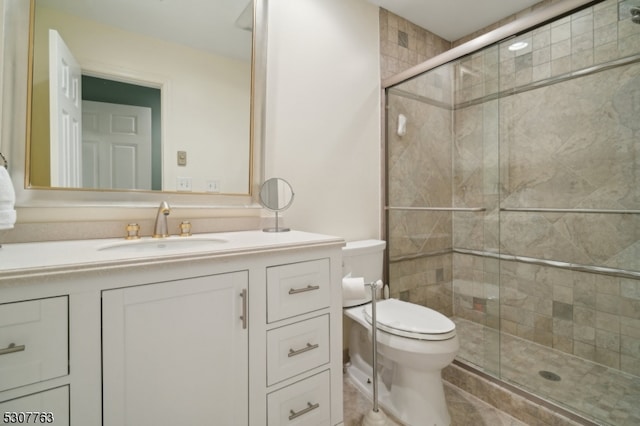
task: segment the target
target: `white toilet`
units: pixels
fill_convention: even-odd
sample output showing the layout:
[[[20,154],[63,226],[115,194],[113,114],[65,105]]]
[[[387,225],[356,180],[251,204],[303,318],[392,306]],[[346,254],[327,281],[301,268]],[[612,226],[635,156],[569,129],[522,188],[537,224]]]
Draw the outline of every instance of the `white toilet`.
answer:
[[[459,348],[459,343],[454,323],[447,317],[429,308],[395,299],[378,300],[376,307],[378,354],[378,393],[380,407],[389,414],[407,425],[415,426],[450,425],[450,416],[446,404],[441,376],[441,370],[453,361]],[[346,367],[346,372],[358,388],[366,394],[372,395],[372,346],[370,337],[371,327],[371,302],[370,289],[366,288],[368,297],[353,299],[343,298],[344,314],[353,320],[349,334],[349,349],[350,361]],[[343,249],[343,277],[363,277],[365,282],[373,282],[382,278],[383,255],[386,242],[377,240],[368,240],[348,243]]]

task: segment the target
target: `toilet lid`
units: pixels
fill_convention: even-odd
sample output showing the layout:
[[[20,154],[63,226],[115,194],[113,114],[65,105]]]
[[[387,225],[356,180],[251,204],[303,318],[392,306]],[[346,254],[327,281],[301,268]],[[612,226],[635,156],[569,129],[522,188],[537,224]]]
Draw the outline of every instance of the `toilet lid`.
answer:
[[[394,299],[388,299],[377,302],[376,311],[377,328],[392,334],[405,337],[424,340],[445,340],[455,336],[455,323],[439,312],[423,306]],[[368,323],[372,323],[372,307],[369,303],[364,309],[364,315]]]

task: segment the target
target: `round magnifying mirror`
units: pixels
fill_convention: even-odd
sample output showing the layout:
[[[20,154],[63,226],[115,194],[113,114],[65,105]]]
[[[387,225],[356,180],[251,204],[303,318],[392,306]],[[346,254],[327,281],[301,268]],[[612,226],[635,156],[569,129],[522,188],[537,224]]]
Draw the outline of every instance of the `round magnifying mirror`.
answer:
[[[283,228],[279,227],[279,212],[283,211],[290,207],[294,198],[294,193],[290,184],[285,180],[281,178],[272,178],[265,181],[262,185],[259,193],[260,203],[266,208],[275,212],[275,227],[262,229],[266,232],[285,232],[291,230],[288,228]]]

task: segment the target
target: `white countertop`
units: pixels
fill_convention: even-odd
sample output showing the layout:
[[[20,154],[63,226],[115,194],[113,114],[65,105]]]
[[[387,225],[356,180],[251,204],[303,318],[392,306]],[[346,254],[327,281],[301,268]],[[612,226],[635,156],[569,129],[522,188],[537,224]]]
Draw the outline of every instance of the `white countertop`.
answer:
[[[41,242],[5,244],[0,249],[0,279],[67,271],[86,270],[107,268],[111,266],[120,266],[186,259],[194,259],[234,255],[304,246],[335,244],[344,244],[344,240],[338,237],[295,231],[275,233],[258,230],[222,233],[196,234],[190,237],[167,237],[172,240],[195,239],[219,239],[223,242],[197,247],[174,247],[155,250],[151,249],[138,252],[134,250],[103,249],[121,243],[128,244],[124,238]],[[149,236],[131,242],[132,246],[138,242],[154,241],[160,244],[168,239],[153,239]]]

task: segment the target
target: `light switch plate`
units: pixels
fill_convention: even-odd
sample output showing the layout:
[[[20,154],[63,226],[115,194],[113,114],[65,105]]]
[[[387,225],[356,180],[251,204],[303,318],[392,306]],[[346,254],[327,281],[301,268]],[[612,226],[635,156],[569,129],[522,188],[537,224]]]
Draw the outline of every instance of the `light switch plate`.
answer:
[[[187,152],[185,151],[178,151],[177,154],[177,165],[180,166],[186,166],[187,164]]]

